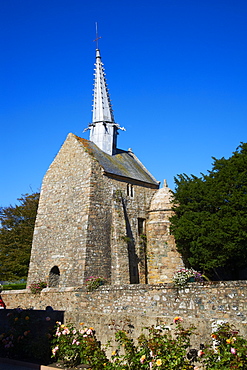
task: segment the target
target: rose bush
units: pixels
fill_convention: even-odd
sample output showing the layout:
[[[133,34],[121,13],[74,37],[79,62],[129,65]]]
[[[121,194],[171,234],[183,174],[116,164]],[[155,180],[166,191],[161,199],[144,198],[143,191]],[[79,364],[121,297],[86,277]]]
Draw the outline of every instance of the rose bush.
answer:
[[[224,323],[206,339],[205,343],[197,348],[191,348],[191,337],[196,334],[194,326],[186,327],[183,320],[180,316],[175,316],[171,324],[143,328],[142,333],[135,342],[125,330],[118,330],[115,335],[114,347],[110,342],[102,349],[97,339],[93,328],[81,324],[78,329],[72,324],[63,324],[58,321],[54,328],[55,319],[51,319],[52,311],[38,318],[34,310],[23,310],[18,308],[8,313],[9,329],[0,335],[0,356],[32,361],[35,356],[37,360],[48,363],[51,354],[60,367],[64,366],[69,369],[83,364],[94,370],[151,370],[218,370],[247,369],[247,340],[243,338],[235,328],[227,323]],[[112,353],[109,359],[105,354],[111,349]]]
[[[233,326],[228,323],[223,323],[211,336],[213,340],[213,344],[208,344],[204,351],[204,355],[202,359],[205,369],[218,370],[243,369],[247,369],[247,340],[240,336],[238,331]]]
[[[69,324],[65,325],[60,322],[57,322],[57,326],[53,341],[52,342],[52,356],[59,362],[67,366],[76,366],[80,364],[86,364],[91,365],[93,369],[98,370],[102,370],[102,365],[108,361],[104,350],[100,349],[99,343],[96,338],[94,329],[91,327],[83,327],[83,323],[80,324],[81,328],[80,329],[76,329],[73,324]]]
[[[228,324],[221,325],[208,339],[208,342],[196,349],[191,348],[191,335],[196,334],[194,327],[184,328],[182,317],[176,316],[170,326],[162,326],[143,328],[143,332],[139,337],[136,342],[123,330],[118,331],[115,336],[116,344],[109,360],[106,356],[106,351],[110,344],[105,349],[100,349],[93,328],[83,327],[77,331],[72,324],[66,325],[58,324],[52,351],[55,358],[67,366],[74,366],[82,363],[87,364],[94,369],[100,370],[104,369],[109,370],[176,370],[218,370],[247,369],[247,341],[241,337],[235,329]]]
[[[42,290],[43,289],[47,287],[47,282],[39,280],[39,281],[31,283],[28,287],[31,291],[31,293],[36,294],[41,292]]]

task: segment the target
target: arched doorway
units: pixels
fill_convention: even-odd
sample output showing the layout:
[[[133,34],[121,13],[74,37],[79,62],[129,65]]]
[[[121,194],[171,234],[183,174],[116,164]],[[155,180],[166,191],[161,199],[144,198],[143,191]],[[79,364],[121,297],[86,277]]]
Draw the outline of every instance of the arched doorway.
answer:
[[[50,271],[49,275],[48,286],[49,287],[58,287],[59,285],[60,271],[58,267],[59,266],[54,266]]]

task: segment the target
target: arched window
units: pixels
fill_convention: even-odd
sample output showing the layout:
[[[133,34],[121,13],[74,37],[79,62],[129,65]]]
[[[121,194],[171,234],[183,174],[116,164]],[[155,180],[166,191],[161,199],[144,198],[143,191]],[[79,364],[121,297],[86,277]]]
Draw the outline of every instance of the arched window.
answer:
[[[54,266],[50,271],[49,275],[48,286],[49,287],[58,287],[59,285],[60,272],[58,266]]]

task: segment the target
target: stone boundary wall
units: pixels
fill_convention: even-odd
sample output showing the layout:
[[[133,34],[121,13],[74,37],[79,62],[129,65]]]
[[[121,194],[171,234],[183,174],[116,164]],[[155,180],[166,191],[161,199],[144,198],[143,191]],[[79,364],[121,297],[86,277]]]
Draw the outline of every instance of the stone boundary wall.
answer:
[[[184,320],[185,325],[194,324],[199,334],[198,340],[202,341],[205,336],[209,337],[212,330],[212,325],[223,320],[235,325],[242,335],[247,336],[247,281],[233,281],[229,282],[218,282],[190,283],[188,287],[182,290],[177,290],[172,283],[149,285],[140,284],[119,286],[109,285],[103,286],[92,292],[86,292],[84,288],[46,288],[39,294],[31,294],[28,290],[18,291],[3,291],[1,295],[8,308],[15,308],[19,306],[23,308],[32,308],[38,310],[45,310],[46,306],[52,306],[54,310],[65,311],[65,322],[72,322],[76,324],[83,322],[87,325],[95,328],[98,339],[104,343],[114,337],[114,332],[120,329],[129,331],[134,338],[138,336],[144,326],[165,324],[170,325],[174,316],[181,316]]]

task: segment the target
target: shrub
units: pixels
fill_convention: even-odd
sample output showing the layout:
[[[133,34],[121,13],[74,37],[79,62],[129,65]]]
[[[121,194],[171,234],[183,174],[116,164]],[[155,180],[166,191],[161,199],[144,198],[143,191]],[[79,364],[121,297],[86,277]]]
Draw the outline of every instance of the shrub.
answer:
[[[57,327],[56,332],[54,338],[52,342],[52,356],[58,361],[67,366],[76,366],[80,364],[87,364],[91,366],[96,370],[101,370],[104,368],[104,364],[108,361],[106,356],[104,350],[100,349],[99,343],[96,338],[94,328],[83,327],[78,330],[71,324],[64,325],[57,321]],[[79,325],[83,326],[83,323]]]
[[[107,280],[105,278],[93,276],[90,276],[90,277],[86,279],[86,283],[87,291],[91,291],[90,292],[97,289],[99,286],[107,284]]]
[[[3,285],[3,288],[1,289],[6,290],[19,290],[26,289],[26,283],[16,283],[18,284],[12,283],[14,284]]]
[[[37,320],[30,314],[36,311],[16,309],[7,316],[10,323],[10,329],[0,335],[0,356],[21,359],[31,359],[34,355],[44,363],[44,359],[49,359],[50,354],[59,362],[58,367],[70,368],[84,364],[95,370],[159,370],[220,370],[247,369],[247,340],[241,337],[236,329],[227,323],[220,326],[208,339],[208,343],[196,349],[191,349],[191,335],[196,334],[193,326],[185,328],[181,317],[175,317],[170,327],[164,325],[144,328],[136,342],[122,329],[115,334],[116,346],[109,360],[106,355],[106,349],[110,346],[109,342],[105,348],[100,348],[93,327],[85,327],[82,322],[77,330],[73,324],[64,324],[57,322],[55,329],[50,317]],[[49,342],[49,336],[53,332],[53,339]]]
[[[21,280],[13,281],[3,281],[2,284],[2,289],[0,286],[0,290],[16,290],[25,289],[26,287],[26,280],[24,279],[19,279]]]
[[[228,323],[224,323],[211,335],[214,342],[213,347],[210,343],[205,349],[205,354],[203,357],[203,362],[206,369],[214,370],[247,369],[247,340],[241,337],[235,327]]]
[[[38,282],[31,283],[28,287],[31,291],[31,293],[36,294],[41,292],[42,290],[43,289],[47,287],[47,283],[43,281],[39,280]]]
[[[176,326],[174,335],[171,334],[171,330],[165,326],[146,328],[142,329],[149,334],[142,334],[138,339],[137,344],[130,338],[125,331],[118,331],[116,334],[116,340],[118,344],[118,348],[113,352],[110,360],[106,358],[105,350],[99,348],[94,329],[85,327],[78,330],[71,324],[65,325],[58,322],[52,350],[53,356],[60,362],[66,366],[77,366],[80,364],[87,364],[96,370],[100,370],[104,369],[111,370],[120,370],[127,369],[131,370],[148,369],[159,369],[188,370],[193,368],[191,361],[186,355],[190,344],[190,337],[194,329],[193,327],[186,329],[181,324],[182,319],[177,317],[173,320]]]
[[[173,335],[170,328],[166,326],[161,326],[145,328],[143,330],[147,334],[142,333],[137,340],[137,345],[135,345],[133,339],[130,339],[125,331],[119,331],[116,335],[116,340],[118,344],[117,350],[112,352],[111,363],[106,364],[106,369],[129,369],[133,370],[150,369],[161,369],[182,370],[193,369],[191,361],[187,356],[188,349],[190,345],[190,336],[194,331],[194,327],[190,327],[186,329],[182,326],[182,320],[179,316],[174,319],[175,329]]]
[[[117,344],[117,348],[112,353],[110,360],[106,358],[105,351],[101,349],[97,346],[97,340],[93,328],[83,328],[78,331],[70,324],[66,326],[58,323],[55,339],[53,343],[53,355],[67,366],[75,366],[83,363],[93,367],[93,369],[100,370],[104,369],[109,370],[158,370],[216,370],[247,369],[247,341],[238,335],[238,332],[228,324],[221,326],[217,331],[213,333],[209,344],[204,348],[198,349],[191,349],[190,339],[195,329],[194,327],[185,328],[182,324],[182,318],[175,316],[174,321],[175,327],[173,331],[167,326],[163,326],[144,328],[136,343],[129,336],[125,331],[121,330],[116,333],[115,337]],[[212,338],[217,341],[217,346],[212,342]]]

